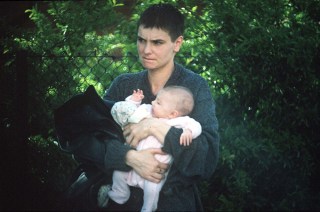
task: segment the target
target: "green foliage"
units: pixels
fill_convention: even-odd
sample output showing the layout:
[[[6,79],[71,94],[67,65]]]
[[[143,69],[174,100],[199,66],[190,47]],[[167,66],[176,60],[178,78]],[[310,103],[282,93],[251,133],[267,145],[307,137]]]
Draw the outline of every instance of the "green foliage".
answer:
[[[40,136],[34,136],[30,137],[28,145],[29,147],[29,167],[33,167],[29,170],[33,176],[36,176],[41,183],[50,185],[57,191],[62,191],[61,189],[66,187],[66,183],[68,182],[68,178],[65,176],[70,176],[72,172],[76,167],[76,162],[72,158],[70,154],[63,153],[59,147],[57,142],[52,138],[46,139]]]
[[[30,188],[32,192],[34,202],[27,203],[30,205],[30,208],[41,210],[47,210],[49,206],[54,210],[57,205],[57,202],[61,196],[62,192],[67,188],[70,177],[76,168],[77,164],[73,159],[70,154],[63,153],[53,138],[48,138],[46,139],[39,135],[37,136],[30,137],[28,144],[28,160],[27,164],[29,168],[29,172],[28,175],[32,176],[32,188]],[[32,199],[29,196],[28,199]]]
[[[319,173],[319,131],[319,46],[319,17],[315,14],[315,10],[319,14],[320,6],[318,1],[229,1],[205,1],[206,6],[201,10],[200,15],[194,17],[192,26],[198,30],[193,30],[192,38],[197,39],[198,48],[191,46],[191,55],[198,53],[195,67],[203,67],[202,75],[207,78],[217,99],[217,112],[220,123],[221,141],[221,163],[212,180],[212,190],[205,190],[204,197],[208,209],[216,209],[224,211],[243,210],[258,210],[265,209],[279,210],[314,209],[319,197],[319,189],[313,186],[318,181],[313,178]],[[209,48],[208,52],[201,53]]]
[[[251,210],[257,211],[262,210],[304,210],[319,209],[316,205],[320,198],[319,191],[310,186],[312,182],[311,177],[314,173],[314,169],[317,163],[314,159],[314,155],[309,151],[305,142],[306,136],[302,135],[295,135],[288,131],[279,131],[261,123],[246,120],[242,120],[227,113],[231,109],[227,99],[220,96],[218,100],[219,113],[223,115],[223,119],[220,119],[220,133],[221,137],[220,162],[216,171],[210,182],[201,186],[206,210],[236,211]]]
[[[90,85],[94,85],[99,94],[103,95],[106,89],[114,78],[121,73],[140,69],[136,56],[131,51],[135,43],[127,44],[127,36],[115,36],[116,31],[115,28],[118,24],[125,22],[123,16],[115,11],[122,4],[117,4],[113,1],[86,1],[76,2],[72,1],[54,2],[47,2],[48,6],[47,12],[38,10],[37,6],[27,11],[31,20],[35,23],[36,27],[35,31],[23,34],[21,37],[16,37],[14,40],[19,49],[13,49],[9,46],[6,47],[7,54],[23,49],[29,52],[28,80],[30,85],[37,85],[28,87],[28,94],[29,100],[34,104],[29,109],[30,118],[31,134],[36,134],[40,133],[46,135],[48,129],[53,128],[52,115],[52,111],[62,104],[72,96],[84,91]]]
[[[310,126],[319,124],[319,119],[317,115],[319,106],[318,100],[319,94],[319,77],[317,73],[319,53],[319,25],[304,11],[300,11],[293,2],[280,1],[266,1],[259,3],[252,1],[241,2],[227,1],[223,4],[212,2],[212,15],[214,23],[221,23],[219,27],[212,31],[209,36],[212,40],[216,41],[217,50],[211,56],[222,70],[217,70],[218,77],[223,79],[228,88],[234,102],[241,105],[242,109],[249,118],[263,119],[274,127],[282,129],[299,129],[299,133],[314,133]],[[289,112],[295,115],[282,117],[282,114]]]

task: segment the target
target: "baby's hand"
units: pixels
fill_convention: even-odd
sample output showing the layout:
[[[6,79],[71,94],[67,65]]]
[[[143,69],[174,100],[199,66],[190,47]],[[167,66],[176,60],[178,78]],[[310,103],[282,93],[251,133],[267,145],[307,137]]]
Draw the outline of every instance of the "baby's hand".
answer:
[[[180,141],[180,145],[189,146],[191,144],[192,140],[192,134],[191,130],[187,129],[184,129],[182,135],[181,133]]]
[[[139,89],[135,90],[134,90],[132,95],[132,99],[133,101],[137,101],[137,102],[142,100],[144,98],[143,91]]]

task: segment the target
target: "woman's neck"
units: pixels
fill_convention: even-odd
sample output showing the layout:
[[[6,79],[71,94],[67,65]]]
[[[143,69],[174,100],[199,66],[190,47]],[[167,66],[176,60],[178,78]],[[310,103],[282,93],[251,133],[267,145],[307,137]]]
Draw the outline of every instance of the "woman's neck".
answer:
[[[156,95],[160,89],[161,90],[163,88],[170,77],[174,69],[174,65],[165,69],[159,70],[149,70],[148,73],[148,78],[150,85],[151,90],[153,95]]]

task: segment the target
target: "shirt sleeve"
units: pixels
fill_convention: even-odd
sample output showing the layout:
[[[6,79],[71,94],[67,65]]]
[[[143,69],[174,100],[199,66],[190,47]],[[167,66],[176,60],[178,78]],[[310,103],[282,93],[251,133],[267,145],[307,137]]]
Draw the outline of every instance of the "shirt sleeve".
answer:
[[[107,170],[112,169],[114,170],[127,171],[131,170],[132,168],[125,163],[125,158],[128,151],[132,149],[129,145],[126,145],[117,140],[113,140],[111,141],[107,141],[106,144],[106,153],[104,161],[104,165]]]
[[[131,167],[126,164],[126,155],[128,151],[132,149],[129,145],[124,145],[121,141],[115,140],[111,140],[113,141],[107,141],[106,144],[106,153],[104,163],[105,168],[107,169],[111,169],[123,171],[128,171],[132,169]],[[119,76],[114,80],[109,88],[106,92],[104,99],[115,101],[123,101],[123,98],[130,95],[125,94],[120,88],[126,83],[126,78],[122,76]]]

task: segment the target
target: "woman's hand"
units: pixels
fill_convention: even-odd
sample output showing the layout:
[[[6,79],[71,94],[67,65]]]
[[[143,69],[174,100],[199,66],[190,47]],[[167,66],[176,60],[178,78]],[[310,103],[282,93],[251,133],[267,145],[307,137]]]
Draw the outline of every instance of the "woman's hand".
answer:
[[[171,126],[170,126],[164,122],[156,118],[148,118],[141,120],[139,123],[135,124],[129,124],[125,126],[123,130],[123,134],[126,140],[126,143],[135,148],[136,148],[139,142],[143,139],[151,135],[155,136],[158,140],[159,142],[163,144],[164,143],[164,139]]]
[[[135,148],[136,148],[139,142],[150,135],[150,124],[151,124],[149,119],[144,119],[139,122],[140,123],[134,124],[135,123],[127,124],[123,129],[123,134],[126,140],[126,143],[131,146]]]
[[[168,168],[168,164],[162,163],[158,161],[155,157],[155,154],[165,154],[162,150],[157,148],[152,148],[154,149],[148,149],[139,151],[133,150],[129,150],[126,156],[126,161],[127,165],[131,166],[140,176],[147,180],[155,183],[159,183],[164,177],[164,173],[166,172]]]

